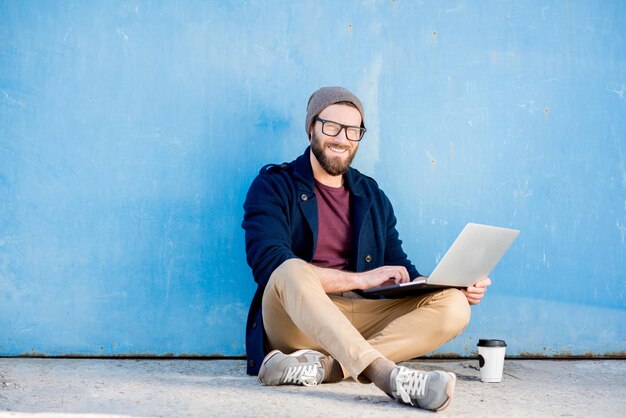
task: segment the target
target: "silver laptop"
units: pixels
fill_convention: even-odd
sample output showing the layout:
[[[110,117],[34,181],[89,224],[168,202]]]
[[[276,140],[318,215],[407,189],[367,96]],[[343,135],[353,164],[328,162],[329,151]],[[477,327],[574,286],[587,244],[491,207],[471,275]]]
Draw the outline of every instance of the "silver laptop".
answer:
[[[382,295],[386,296],[418,293],[443,287],[452,287],[465,288],[473,285],[485,276],[488,276],[519,234],[519,230],[510,229],[472,223],[468,223],[461,232],[429,277],[425,280],[416,280],[406,283],[375,288],[362,291],[367,295]]]

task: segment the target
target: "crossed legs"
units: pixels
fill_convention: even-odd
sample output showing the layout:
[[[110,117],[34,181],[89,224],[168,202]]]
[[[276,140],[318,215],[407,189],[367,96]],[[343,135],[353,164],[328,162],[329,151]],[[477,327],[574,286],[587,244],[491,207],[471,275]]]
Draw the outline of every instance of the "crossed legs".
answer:
[[[466,297],[457,289],[449,289],[411,298],[386,300],[355,299],[326,294],[317,276],[307,263],[298,259],[291,259],[286,261],[274,271],[264,292],[263,305],[263,320],[270,348],[288,352],[305,348],[317,350],[327,354],[340,363],[345,377],[351,376],[357,378],[376,359],[385,358],[395,363],[424,355],[460,334],[466,327],[470,317],[470,309]]]

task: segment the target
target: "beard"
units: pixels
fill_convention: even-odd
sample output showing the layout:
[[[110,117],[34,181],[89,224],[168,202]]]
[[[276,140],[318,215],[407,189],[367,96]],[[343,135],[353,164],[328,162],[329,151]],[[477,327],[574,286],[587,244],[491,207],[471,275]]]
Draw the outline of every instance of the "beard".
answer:
[[[347,149],[348,155],[346,159],[342,161],[341,157],[329,157],[326,155],[324,145],[315,132],[313,132],[311,142],[311,150],[323,169],[330,175],[335,176],[342,175],[347,172],[356,154],[356,148],[352,150],[348,148],[341,147]]]

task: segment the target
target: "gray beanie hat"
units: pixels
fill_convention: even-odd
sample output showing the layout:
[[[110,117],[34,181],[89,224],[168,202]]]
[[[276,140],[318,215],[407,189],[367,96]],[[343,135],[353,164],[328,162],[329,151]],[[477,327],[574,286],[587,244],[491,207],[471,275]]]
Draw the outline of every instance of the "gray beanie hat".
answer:
[[[363,106],[358,98],[349,91],[344,88],[334,86],[336,87],[323,87],[313,93],[308,102],[305,126],[305,130],[308,135],[314,117],[316,117],[322,110],[331,105],[340,102],[349,102],[355,105],[361,115],[362,121],[361,126],[365,127]]]

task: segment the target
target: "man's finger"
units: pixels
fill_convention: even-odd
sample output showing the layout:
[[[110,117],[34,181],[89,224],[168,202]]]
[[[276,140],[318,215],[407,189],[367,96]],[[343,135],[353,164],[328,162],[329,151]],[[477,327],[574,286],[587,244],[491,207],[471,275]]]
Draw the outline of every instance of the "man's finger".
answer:
[[[485,288],[491,285],[492,283],[490,279],[486,277],[482,279],[474,285],[476,287]]]

